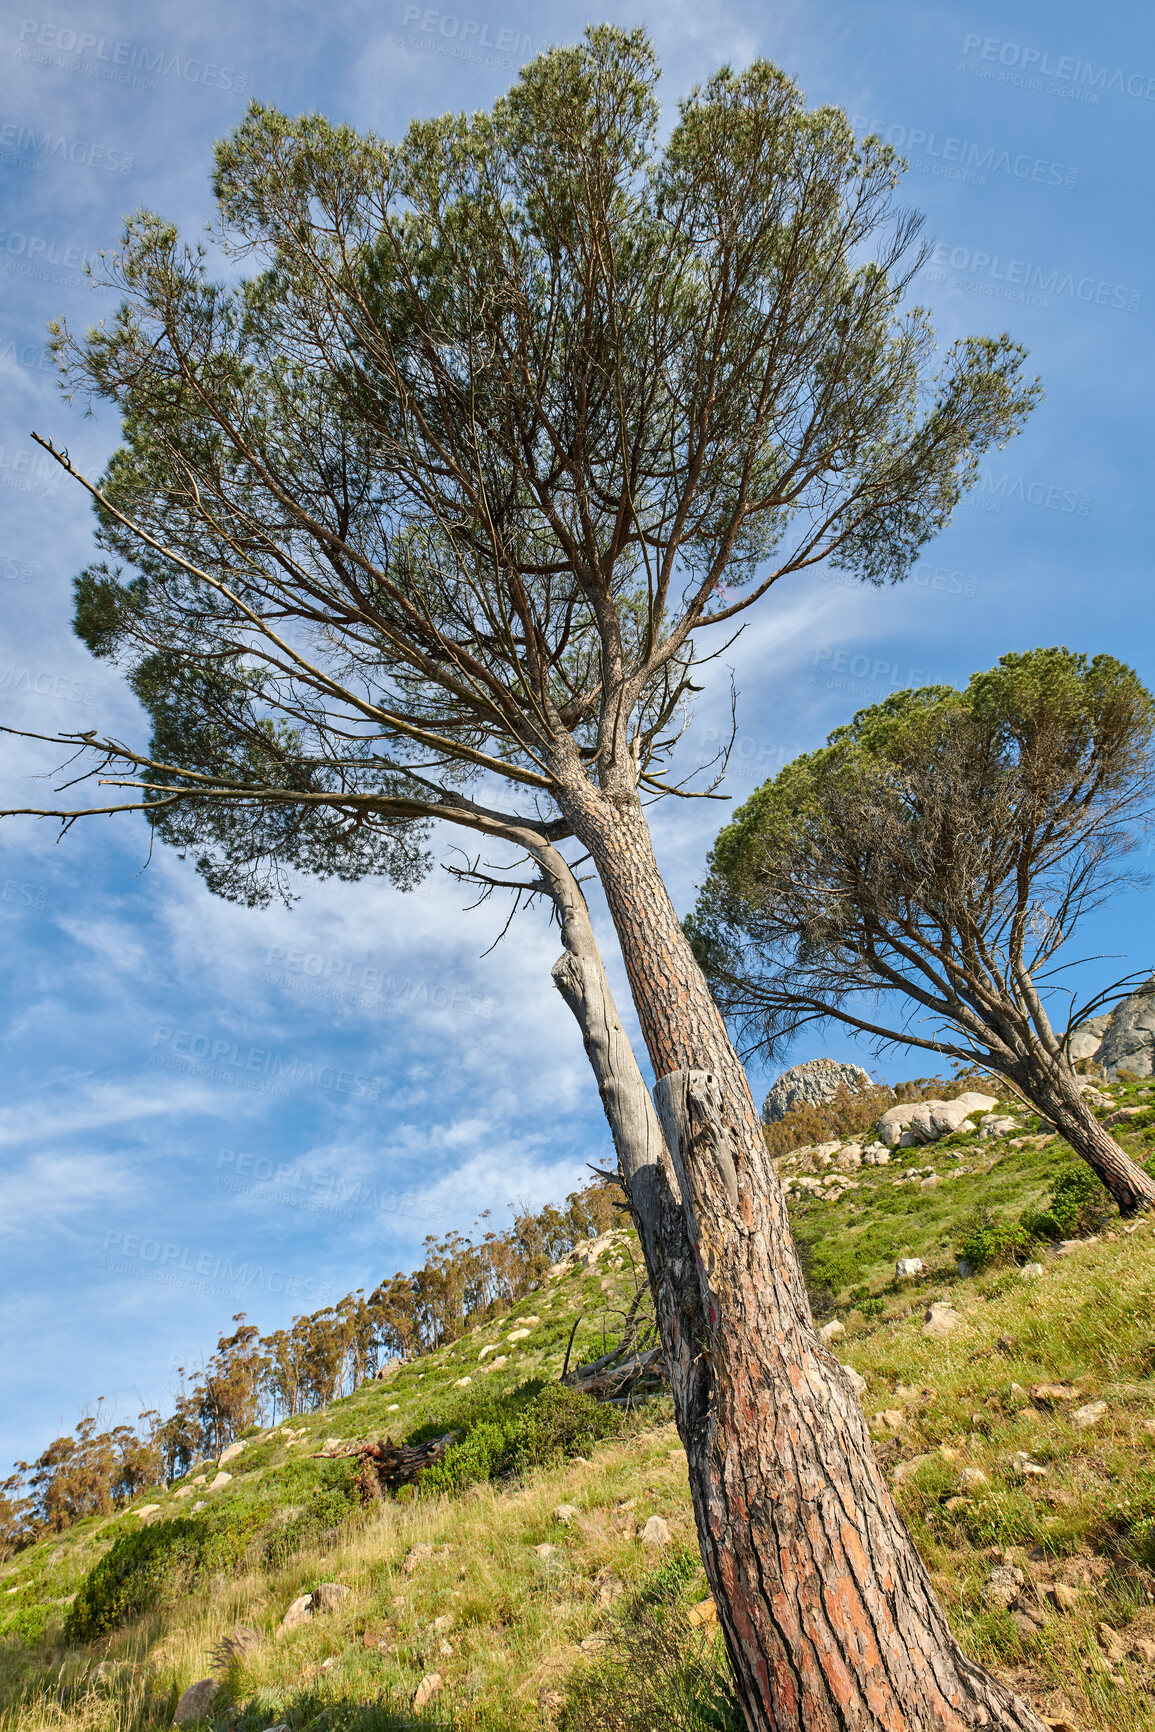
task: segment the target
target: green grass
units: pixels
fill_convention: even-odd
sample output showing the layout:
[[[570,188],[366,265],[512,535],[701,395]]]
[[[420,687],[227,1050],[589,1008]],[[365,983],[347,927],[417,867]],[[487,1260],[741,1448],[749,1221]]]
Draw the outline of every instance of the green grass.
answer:
[[[578,1359],[601,1352],[603,1314],[624,1310],[633,1287],[630,1263],[611,1254],[524,1300],[507,1315],[319,1412],[250,1438],[223,1488],[176,1495],[212,1467],[201,1465],[180,1485],[135,1500],[161,1505],[147,1526],[130,1510],[46,1538],[0,1567],[0,1732],[37,1732],[66,1724],[88,1732],[143,1732],[169,1725],[178,1695],[192,1680],[216,1674],[215,1732],[262,1732],[271,1725],[373,1732],[452,1726],[462,1732],[650,1732],[736,1732],[724,1656],[714,1631],[687,1618],[704,1593],[682,1454],[665,1399],[624,1417],[555,1387],[569,1334],[579,1315]],[[1032,1211],[1044,1214],[1072,1157],[1060,1142],[1041,1149],[956,1137],[853,1175],[861,1186],[835,1203],[796,1196],[790,1208],[815,1291],[846,1326],[838,1357],[861,1373],[880,1460],[961,1641],[1056,1717],[1105,1732],[1155,1732],[1151,1671],[1132,1658],[1105,1670],[1096,1628],[1105,1621],[1127,1646],[1155,1635],[1155,1232],[1106,1220],[1100,1239],[1065,1257],[1036,1242],[1044,1276],[1025,1281],[995,1241]],[[461,1437],[423,1487],[365,1508],[352,1493],[350,1461],[316,1458],[328,1438],[421,1440],[453,1428]],[[1041,1610],[1037,1629],[982,1601],[992,1566],[1010,1558],[1044,1596],[1058,1583],[1079,1593],[1071,1611]],[[352,1590],[340,1609],[281,1636],[277,1627],[292,1599],[329,1579]],[[988,1266],[967,1280],[957,1274],[959,1247],[978,1230],[994,1236]],[[922,1335],[924,1306],[948,1299],[963,1321],[944,1341]],[[651,1513],[670,1524],[672,1544],[656,1554],[639,1537]],[[218,1646],[240,1624],[261,1638],[229,1661]],[[896,1257],[921,1256],[929,1272],[915,1282],[895,1280]],[[1138,1157],[1150,1159],[1150,1128],[1135,1122],[1121,1135]],[[420,1681],[439,1672],[443,1684],[420,1713],[411,1706]],[[1107,1411],[1093,1427],[1077,1428],[1071,1410],[1101,1400]],[[1032,1397],[1043,1383],[1075,1386],[1071,1403]],[[935,1189],[893,1181],[930,1166],[940,1177]],[[1047,1472],[1024,1480],[1014,1466],[1018,1451]],[[963,1494],[958,1481],[967,1467],[984,1475]],[[1149,1098],[1118,1088],[1118,1103]]]

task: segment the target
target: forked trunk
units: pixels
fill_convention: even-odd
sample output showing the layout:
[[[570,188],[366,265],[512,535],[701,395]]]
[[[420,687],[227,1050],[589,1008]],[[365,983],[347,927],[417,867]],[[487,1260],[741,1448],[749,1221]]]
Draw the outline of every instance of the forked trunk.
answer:
[[[1044,1724],[1024,1702],[962,1654],[877,1467],[861,1406],[845,1375],[814,1332],[782,1196],[745,1077],[665,891],[637,803],[610,808],[594,794],[569,815],[596,862],[615,923],[648,1049],[659,1079],[655,1095],[666,1137],[656,1139],[652,1111],[613,1005],[576,885],[556,980],[580,1021],[615,1135],[654,1289],[705,1564],[750,1732],[957,1732],[978,1727],[1043,1732]]]
[[[1060,1058],[1046,1064],[1040,1063],[1014,1078],[1035,1107],[1053,1123],[1060,1134],[1095,1173],[1115,1201],[1122,1215],[1129,1216],[1139,1209],[1155,1207],[1155,1180],[1132,1160],[1097,1119],[1080,1090],[1078,1078]]]

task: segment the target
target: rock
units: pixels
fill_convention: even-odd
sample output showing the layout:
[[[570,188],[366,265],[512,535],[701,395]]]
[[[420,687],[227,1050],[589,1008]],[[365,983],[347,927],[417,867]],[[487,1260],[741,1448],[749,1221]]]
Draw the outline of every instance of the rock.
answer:
[[[982,1601],[985,1607],[1000,1606],[1007,1608],[1017,1599],[1026,1582],[1024,1572],[1015,1566],[1005,1564],[996,1567],[989,1573],[982,1590]]]
[[[845,1325],[841,1320],[835,1319],[823,1325],[817,1332],[819,1339],[827,1344],[846,1335]]]
[[[182,1499],[193,1495],[193,1488],[190,1486],[182,1486],[173,1493],[175,1499]]]
[[[953,1307],[941,1302],[931,1303],[926,1313],[926,1319],[922,1328],[923,1335],[940,1340],[964,1325],[964,1319]]]
[[[150,1503],[139,1507],[132,1511],[136,1516],[147,1523],[150,1517],[162,1508],[158,1503]]]
[[[529,1328],[519,1328],[510,1332],[506,1339],[505,1344],[510,1344],[528,1338],[532,1332]]]
[[[1142,1115],[1148,1110],[1145,1106],[1125,1106],[1114,1111],[1102,1121],[1106,1129],[1118,1124]]]
[[[863,1152],[860,1146],[855,1144],[849,1144],[844,1147],[837,1157],[835,1164],[841,1172],[851,1172],[860,1170],[863,1163]]]
[[[855,1394],[861,1398],[867,1387],[867,1380],[852,1367],[844,1364],[841,1368],[850,1383]]]
[[[1101,1620],[1097,1626],[1096,1634],[1100,1643],[1111,1662],[1116,1665],[1122,1663],[1126,1657],[1126,1649],[1118,1632]]]
[[[900,1146],[909,1147],[932,1142],[955,1131],[975,1128],[968,1118],[972,1112],[984,1112],[998,1103],[994,1098],[971,1091],[951,1101],[931,1100],[914,1103],[902,1103],[887,1110],[878,1121],[878,1135],[888,1147]]]
[[[960,1257],[958,1261],[957,1270],[960,1279],[967,1279],[973,1276],[975,1272],[974,1267],[965,1259]]]
[[[971,1501],[968,1497],[961,1495],[955,1495],[945,1501],[944,1508],[949,1512],[954,1512],[964,1508],[969,1507]]]
[[[342,1583],[324,1582],[319,1585],[312,1595],[312,1614],[328,1614],[335,1611],[350,1597],[352,1590]]]
[[[1061,1612],[1067,1612],[1072,1610],[1078,1605],[1081,1598],[1080,1591],[1063,1582],[1057,1582],[1049,1586],[1045,1591],[1046,1596],[1057,1610]]]
[[[1094,1059],[1098,1053],[1111,1020],[1111,1014],[1107,1013],[1087,1020],[1076,1027],[1071,1033],[1068,1046],[1068,1055],[1071,1063]]]
[[[821,1058],[791,1068],[778,1077],[765,1098],[762,1117],[766,1124],[772,1124],[783,1118],[791,1110],[802,1105],[820,1106],[834,1100],[842,1087],[854,1095],[873,1086],[868,1074],[862,1067]]]
[[[886,1430],[897,1432],[905,1429],[907,1422],[907,1416],[902,1409],[879,1410],[874,1415],[871,1423]]]
[[[233,1476],[225,1471],[219,1471],[215,1476],[208,1488],[209,1491],[214,1491],[231,1482]]]
[[[932,1455],[923,1453],[915,1456],[897,1464],[892,1471],[890,1477],[893,1484],[898,1485],[903,1483],[916,1475],[920,1469],[934,1459]]]
[[[1143,1077],[1155,1075],[1155,973],[1137,991],[1116,1007],[1111,1016],[1100,1047],[1095,1055],[1097,1063],[1110,1078],[1124,1071]]]
[[[220,1455],[218,1466],[222,1467],[229,1461],[234,1459],[242,1453],[245,1447],[245,1443],[242,1439],[232,1442]]]
[[[923,1273],[925,1266],[922,1260],[918,1258],[904,1258],[898,1260],[896,1264],[896,1276],[900,1278],[914,1277]]]
[[[1049,1469],[1033,1462],[1027,1452],[1021,1451],[1015,1453],[1012,1459],[1012,1470],[1020,1479],[1048,1477]]]
[[[704,1601],[692,1607],[686,1615],[686,1621],[693,1627],[713,1628],[717,1626],[718,1622],[717,1610],[712,1597],[707,1597]]]
[[[441,1674],[436,1671],[423,1677],[416,1689],[413,1700],[414,1711],[422,1710],[441,1689],[444,1681]]]
[[[285,1633],[292,1631],[310,1620],[313,1607],[313,1594],[304,1594],[295,1599],[291,1604],[280,1622],[279,1631]]]
[[[1072,1412],[1071,1417],[1073,1425],[1081,1429],[1088,1429],[1098,1424],[1108,1414],[1108,1403],[1100,1400],[1088,1404]]]
[[[960,1472],[957,1483],[958,1491],[963,1494],[968,1494],[982,1489],[990,1485],[987,1476],[979,1469],[972,1467],[966,1467]]]
[[[1082,1393],[1077,1387],[1063,1384],[1044,1384],[1031,1387],[1030,1393],[1033,1400],[1048,1405],[1052,1405],[1057,1402],[1067,1402],[1077,1400]]]
[[[671,1537],[668,1525],[664,1519],[658,1515],[653,1515],[647,1521],[641,1531],[639,1536],[643,1545],[656,1546],[665,1545],[669,1543]]]
[[[603,1634],[595,1632],[583,1638],[580,1644],[581,1650],[585,1652],[594,1652],[609,1646],[609,1638]]]
[[[471,1376],[466,1375],[454,1381],[454,1387],[465,1387],[471,1384],[472,1380]]]
[[[1155,1667],[1155,1641],[1138,1638],[1133,1638],[1129,1650],[1132,1657],[1149,1667]]]
[[[194,1682],[182,1694],[174,1712],[173,1721],[174,1725],[186,1725],[206,1718],[212,1703],[219,1689],[219,1682],[211,1677]]]
[[[1092,1235],[1084,1239],[1066,1240],[1060,1241],[1056,1249],[1056,1254],[1066,1256],[1074,1253],[1085,1247],[1098,1242],[1098,1235]]]
[[[577,1519],[580,1513],[577,1507],[566,1502],[554,1508],[553,1515],[554,1519],[563,1525],[567,1526]]]
[[[494,1343],[486,1346],[481,1349],[478,1356],[479,1363],[489,1354],[497,1351],[499,1343]]]
[[[547,1562],[557,1554],[558,1548],[548,1543],[543,1543],[536,1545],[533,1549],[535,1554],[543,1560]]]
[[[1040,1263],[1028,1263],[1019,1270],[1020,1278],[1026,1280],[1035,1279],[1044,1275],[1045,1271],[1044,1265]]]
[[[431,1545],[425,1542],[417,1542],[411,1547],[402,1564],[402,1571],[407,1577],[411,1574],[433,1555],[433,1549]]]

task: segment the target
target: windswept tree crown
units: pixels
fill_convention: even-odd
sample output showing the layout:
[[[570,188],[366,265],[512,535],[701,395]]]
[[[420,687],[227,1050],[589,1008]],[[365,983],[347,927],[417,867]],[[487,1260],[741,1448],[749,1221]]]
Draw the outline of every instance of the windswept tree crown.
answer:
[[[665,143],[659,136],[655,59],[645,34],[602,26],[532,62],[491,112],[416,121],[399,144],[256,104],[217,153],[218,248],[255,271],[214,281],[210,256],[152,213],[132,217],[110,272],[125,297],[111,325],[56,343],[71,386],[117,405],[124,438],[95,494],[104,561],[78,579],[76,629],[95,653],[119,658],[154,725],[147,753],[96,740],[167,839],[193,848],[215,890],[258,900],[281,866],[409,879],[421,869],[421,823],[443,816],[493,832],[566,836],[583,789],[613,800],[660,792],[693,682],[694,634],[735,620],[782,575],[826,559],[872,583],[901,579],[975,476],[980,453],[1014,433],[1038,392],[1022,378],[1023,352],[1006,337],[964,339],[938,358],[926,314],[901,307],[918,254],[917,219],[893,206],[901,164],[878,139],[857,140],[840,109],[807,110],[797,86],[767,62],[721,72],[682,102]],[[483,805],[502,784],[515,810]]]
[[[1004,655],[995,668],[974,675],[964,690],[937,686],[898,692],[833,732],[824,748],[796,759],[756,791],[717,837],[706,883],[689,926],[696,948],[724,1006],[752,1048],[769,1046],[807,1022],[834,1016],[861,1031],[985,1063],[1015,1051],[1041,1018],[1037,990],[1080,918],[1126,880],[1119,861],[1132,849],[1155,794],[1155,702],[1134,672],[1113,657],[1052,648]],[[1074,1013],[1074,1021],[1099,1006],[1095,1000]]]

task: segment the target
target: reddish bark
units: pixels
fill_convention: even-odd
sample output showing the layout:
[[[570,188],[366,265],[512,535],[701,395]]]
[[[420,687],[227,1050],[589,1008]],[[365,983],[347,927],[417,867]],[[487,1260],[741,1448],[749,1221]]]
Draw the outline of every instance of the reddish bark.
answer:
[[[962,1654],[877,1467],[862,1409],[840,1367],[816,1336],[777,1178],[744,1073],[665,891],[640,807],[632,798],[612,805],[586,788],[568,816],[595,860],[617,931],[644,1037],[659,1081],[656,1098],[674,1171],[656,1154],[640,1175],[657,1201],[636,1209],[657,1302],[703,1555],[750,1732],[958,1732],[979,1727],[1041,1732],[1044,1725],[1027,1704]],[[580,1020],[579,991],[572,978],[562,988]],[[598,1075],[612,1124],[615,1093]]]

